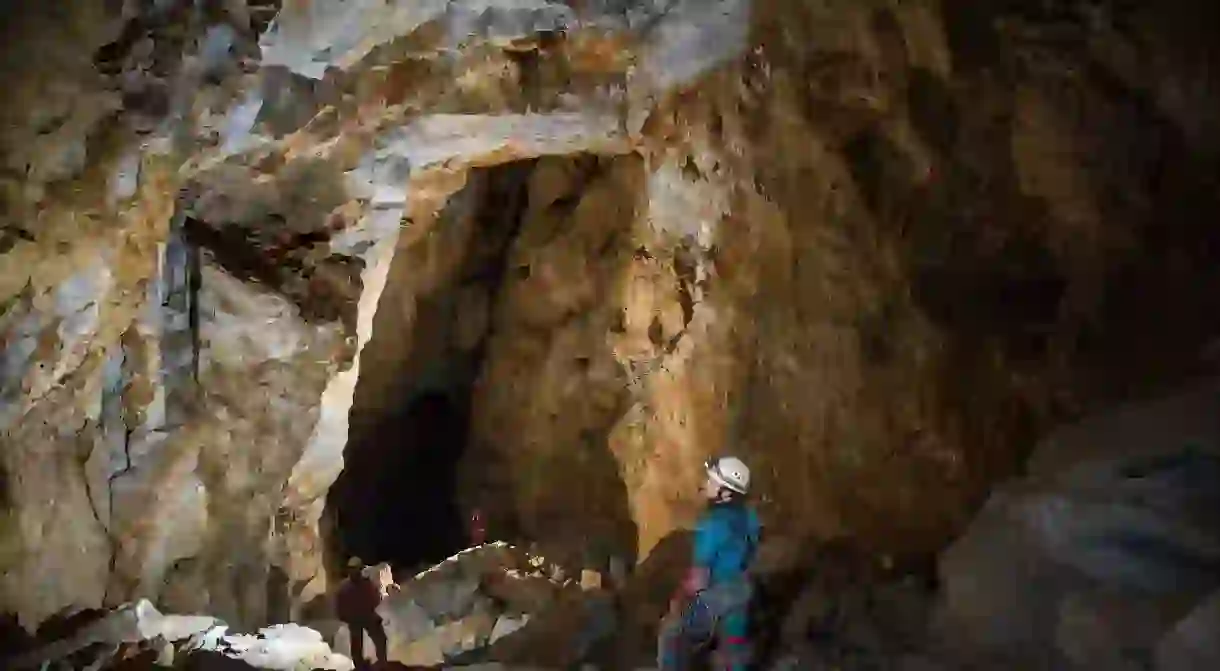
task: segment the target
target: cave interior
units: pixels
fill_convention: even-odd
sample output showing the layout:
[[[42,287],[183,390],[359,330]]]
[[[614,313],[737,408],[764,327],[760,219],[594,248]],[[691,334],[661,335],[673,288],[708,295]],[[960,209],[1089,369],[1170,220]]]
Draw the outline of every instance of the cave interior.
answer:
[[[327,514],[332,520],[332,551],[342,559],[358,557],[366,564],[388,562],[398,570],[418,570],[469,546],[471,511],[461,495],[462,460],[468,443],[472,397],[486,349],[495,298],[505,272],[505,260],[528,205],[528,181],[535,161],[522,161],[472,171],[466,186],[452,196],[439,216],[431,243],[448,246],[449,252],[398,250],[374,322],[374,334],[365,350],[364,365],[351,414],[351,433],[345,453],[345,468],[327,496]],[[416,285],[403,277],[420,262],[443,266],[433,281]],[[463,296],[484,295],[473,310],[463,309]],[[403,326],[404,304],[409,302],[410,320]]]

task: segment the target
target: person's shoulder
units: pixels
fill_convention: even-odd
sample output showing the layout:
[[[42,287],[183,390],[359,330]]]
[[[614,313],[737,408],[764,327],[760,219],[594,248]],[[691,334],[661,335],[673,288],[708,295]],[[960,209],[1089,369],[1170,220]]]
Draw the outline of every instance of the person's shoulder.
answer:
[[[696,533],[705,533],[715,531],[724,525],[725,519],[722,507],[718,506],[708,506],[699,516],[696,521],[695,528]]]
[[[737,524],[742,511],[740,506],[731,504],[717,504],[709,507],[701,516],[699,522],[702,525],[716,528],[731,527]]]

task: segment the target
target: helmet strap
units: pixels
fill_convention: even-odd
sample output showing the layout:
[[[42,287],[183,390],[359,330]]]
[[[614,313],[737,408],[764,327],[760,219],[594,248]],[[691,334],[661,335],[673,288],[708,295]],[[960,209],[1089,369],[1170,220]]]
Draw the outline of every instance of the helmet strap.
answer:
[[[733,500],[742,495],[732,488],[725,479],[721,471],[717,462],[710,461],[705,464],[707,472],[707,476],[717,485],[717,491],[713,502],[725,502]]]

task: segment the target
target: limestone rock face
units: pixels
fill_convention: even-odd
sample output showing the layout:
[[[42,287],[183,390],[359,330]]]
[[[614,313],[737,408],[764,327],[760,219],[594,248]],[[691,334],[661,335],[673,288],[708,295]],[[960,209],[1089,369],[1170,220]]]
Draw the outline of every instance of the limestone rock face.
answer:
[[[340,470],[360,358],[404,221],[419,217],[418,236],[462,178],[463,167],[578,151],[627,152],[623,50],[636,26],[664,19],[656,6],[593,7],[583,19],[558,2],[500,9],[492,3],[353,3],[320,10],[315,3],[288,3],[262,38],[263,64],[251,58],[257,33],[268,25],[246,10],[209,13],[172,2],[103,10],[83,2],[65,10],[69,24],[33,5],[15,14],[48,59],[6,59],[26,103],[6,112],[6,167],[3,344],[4,515],[2,593],[29,624],[65,606],[92,606],[144,597],[250,624],[287,616],[267,607],[307,599],[323,590],[318,522],[324,494]],[[519,53],[538,55],[538,35],[564,28],[580,37],[556,47],[573,88],[519,82],[545,67],[512,67]],[[675,60],[668,40],[657,47],[658,57]],[[727,44],[702,58],[733,55]]]
[[[4,79],[14,103],[0,108],[0,598],[30,624],[60,610],[149,599],[175,612],[209,612],[239,626],[286,620],[322,593],[339,532],[321,529],[327,493],[346,465],[384,463],[397,445],[364,438],[408,397],[463,379],[468,428],[460,470],[461,503],[486,510],[493,534],[518,535],[573,555],[601,541],[641,557],[694,516],[702,459],[719,451],[738,452],[754,466],[759,500],[773,539],[843,536],[874,552],[923,552],[941,547],[1042,427],[1077,408],[1190,371],[1215,328],[1217,232],[1205,223],[1219,208],[1214,54],[1199,27],[1215,9],[1064,1],[1029,9],[967,1],[751,2],[744,0],[439,1],[56,3],[30,1],[6,19]],[[338,495],[368,495],[354,475]]]
[[[999,487],[965,533],[943,554],[940,567],[944,588],[937,622],[942,636],[969,657],[1056,668],[1138,668],[1158,654],[1166,668],[1185,668],[1192,657],[1202,660],[1216,651],[1191,635],[1209,616],[1207,599],[1220,585],[1215,559],[1220,545],[1220,443],[1214,408],[1219,387],[1214,380],[1157,403],[1134,405],[1092,418],[1051,435],[1033,456],[1030,477]]]

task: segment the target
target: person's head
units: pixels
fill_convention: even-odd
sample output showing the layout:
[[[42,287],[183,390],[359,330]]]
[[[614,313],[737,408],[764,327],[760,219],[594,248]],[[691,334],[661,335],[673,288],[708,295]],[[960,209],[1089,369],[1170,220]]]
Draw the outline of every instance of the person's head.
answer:
[[[347,573],[349,577],[356,576],[360,574],[364,567],[362,560],[358,557],[354,556],[347,561]]]
[[[750,470],[741,459],[730,456],[712,459],[705,463],[706,478],[704,486],[704,495],[709,501],[716,502],[728,501],[744,497],[748,492],[750,484]]]

